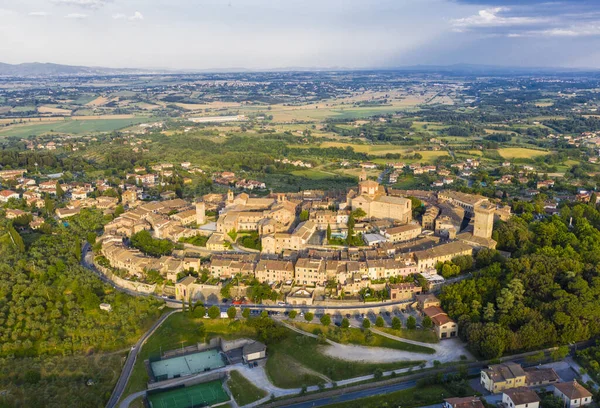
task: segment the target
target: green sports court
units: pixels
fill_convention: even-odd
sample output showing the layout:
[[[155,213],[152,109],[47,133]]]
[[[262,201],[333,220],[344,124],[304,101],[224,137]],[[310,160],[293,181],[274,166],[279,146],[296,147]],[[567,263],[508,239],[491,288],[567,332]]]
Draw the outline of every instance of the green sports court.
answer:
[[[163,380],[194,375],[208,370],[212,370],[220,368],[226,365],[221,353],[218,350],[213,349],[204,351],[157,361],[151,363],[151,367],[154,377],[158,380]]]
[[[230,400],[230,398],[224,389],[220,380],[209,382],[187,387],[180,388],[172,390],[149,395],[147,397],[150,408],[187,408],[206,407],[225,402]]]

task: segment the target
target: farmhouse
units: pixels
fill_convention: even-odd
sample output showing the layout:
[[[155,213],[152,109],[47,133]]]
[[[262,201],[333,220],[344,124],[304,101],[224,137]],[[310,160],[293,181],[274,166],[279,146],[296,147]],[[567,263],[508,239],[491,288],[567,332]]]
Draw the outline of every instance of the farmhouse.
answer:
[[[592,401],[592,394],[575,380],[574,381],[555,384],[553,393],[562,400],[566,408],[575,408],[590,404]]]

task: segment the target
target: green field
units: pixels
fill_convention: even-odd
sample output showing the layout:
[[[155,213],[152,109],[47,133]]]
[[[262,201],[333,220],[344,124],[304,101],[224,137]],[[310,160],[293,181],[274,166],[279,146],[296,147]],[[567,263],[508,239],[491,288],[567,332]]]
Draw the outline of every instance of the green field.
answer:
[[[371,374],[377,369],[388,370],[394,370],[419,365],[421,361],[403,361],[382,364],[372,363],[358,363],[329,357],[319,352],[319,342],[315,339],[288,330],[286,338],[275,344],[269,346],[269,357],[266,367],[268,376],[275,386],[291,388],[290,384],[297,386],[298,382],[302,380],[294,370],[288,369],[289,358],[310,369],[322,374],[335,381]]]
[[[307,332],[315,334],[322,332],[328,339],[344,344],[350,344],[373,347],[380,347],[418,353],[434,354],[435,350],[431,348],[393,340],[377,334],[372,333],[371,341],[367,341],[366,331],[354,327],[343,329],[331,325],[326,327],[322,325],[300,322],[292,322],[293,325]]]
[[[109,132],[152,120],[151,118],[139,117],[140,118],[120,119],[65,120],[51,123],[37,124],[29,124],[10,126],[0,130],[0,137],[7,137],[14,136],[18,137],[37,136],[48,133],[56,133],[79,134],[98,132]]]
[[[239,406],[246,405],[263,398],[267,395],[267,392],[258,388],[237,371],[230,371],[230,378],[227,382],[228,387]]]
[[[377,328],[377,330],[402,338],[410,340],[422,342],[427,343],[437,343],[440,341],[433,330],[418,329],[412,330],[404,328],[397,330],[390,328],[384,327],[382,328]]]
[[[151,408],[189,408],[197,406],[209,406],[220,403],[225,402],[230,400],[230,398],[223,388],[221,381],[217,380],[192,386],[180,388],[169,391],[150,394],[147,398]]]
[[[291,171],[291,174],[295,176],[307,178],[314,180],[322,180],[334,177],[336,177],[336,175],[312,169],[306,169],[302,170],[297,170]]]

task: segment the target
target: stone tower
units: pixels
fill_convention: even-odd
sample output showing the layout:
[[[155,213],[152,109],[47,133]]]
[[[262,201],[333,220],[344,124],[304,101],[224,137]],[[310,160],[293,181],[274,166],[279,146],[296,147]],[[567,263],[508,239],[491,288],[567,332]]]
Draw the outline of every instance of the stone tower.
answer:
[[[227,204],[229,205],[233,204],[234,198],[234,194],[232,190],[228,190],[227,195]]]
[[[367,174],[365,169],[363,168],[360,174],[359,178],[359,182],[362,182],[367,180]]]
[[[196,215],[196,221],[197,225],[203,225],[205,222],[205,203],[201,201],[199,201],[195,203]]]
[[[477,237],[491,239],[493,228],[494,217],[495,211],[495,206],[489,203],[484,203],[474,208],[474,230],[473,235]]]

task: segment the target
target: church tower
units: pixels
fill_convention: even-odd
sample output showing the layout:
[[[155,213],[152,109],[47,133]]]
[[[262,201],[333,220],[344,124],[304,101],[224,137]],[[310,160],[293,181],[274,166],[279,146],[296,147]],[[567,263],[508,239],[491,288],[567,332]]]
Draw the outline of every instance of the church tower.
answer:
[[[227,204],[229,205],[233,204],[234,198],[234,194],[232,190],[228,190],[227,195]]]

